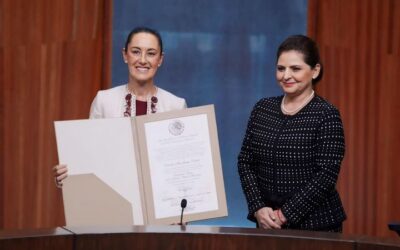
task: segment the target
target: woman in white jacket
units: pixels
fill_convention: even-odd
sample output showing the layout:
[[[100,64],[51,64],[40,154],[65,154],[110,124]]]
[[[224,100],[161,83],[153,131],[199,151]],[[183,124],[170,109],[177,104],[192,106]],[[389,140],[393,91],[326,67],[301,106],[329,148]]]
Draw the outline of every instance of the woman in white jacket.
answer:
[[[127,38],[125,45],[122,51],[124,62],[127,64],[129,72],[129,80],[127,84],[119,86],[106,90],[99,91],[92,103],[90,110],[90,118],[111,118],[137,116],[155,113],[182,109],[186,108],[186,100],[176,96],[169,92],[158,87],[154,83],[154,78],[158,69],[162,64],[164,56],[161,35],[156,31],[146,27],[138,27],[131,31]],[[62,182],[67,176],[67,166],[63,164],[54,166],[53,171],[57,187],[62,187]]]

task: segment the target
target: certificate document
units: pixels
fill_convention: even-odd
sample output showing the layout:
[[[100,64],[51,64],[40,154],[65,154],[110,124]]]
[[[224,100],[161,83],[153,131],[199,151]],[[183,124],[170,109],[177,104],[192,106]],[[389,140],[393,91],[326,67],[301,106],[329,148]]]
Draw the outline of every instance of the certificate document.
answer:
[[[173,119],[169,119],[157,122],[150,122],[145,124],[145,133],[147,141],[147,147],[154,203],[155,215],[156,218],[162,218],[180,215],[180,203],[182,199],[186,199],[187,203],[186,214],[212,211],[218,209],[215,180],[212,158],[207,115],[202,114]]]
[[[213,104],[199,107],[147,116],[137,117],[136,121],[138,142],[140,150],[141,166],[143,177],[143,183],[146,194],[147,221],[151,224],[166,224],[179,222],[181,211],[181,202],[183,198],[188,201],[184,213],[184,221],[191,221],[226,216],[227,212],[225,193],[219,149],[217,130]]]

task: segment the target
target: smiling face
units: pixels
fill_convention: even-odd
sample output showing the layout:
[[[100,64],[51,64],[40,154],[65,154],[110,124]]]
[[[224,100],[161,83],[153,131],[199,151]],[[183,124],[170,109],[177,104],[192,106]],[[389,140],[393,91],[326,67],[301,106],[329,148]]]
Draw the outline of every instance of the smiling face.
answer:
[[[308,95],[312,90],[312,79],[314,79],[318,76],[320,69],[320,65],[318,64],[313,68],[309,65],[305,63],[303,54],[297,51],[292,50],[282,52],[278,59],[277,63],[276,74],[276,78],[279,84],[286,95],[293,96]]]
[[[161,50],[160,45],[156,36],[152,34],[144,32],[141,32],[133,35],[126,49],[123,49],[123,56],[125,61],[128,65],[130,82],[132,81],[136,83],[143,84],[149,83],[153,84],[153,80],[158,68],[162,64],[163,56]]]

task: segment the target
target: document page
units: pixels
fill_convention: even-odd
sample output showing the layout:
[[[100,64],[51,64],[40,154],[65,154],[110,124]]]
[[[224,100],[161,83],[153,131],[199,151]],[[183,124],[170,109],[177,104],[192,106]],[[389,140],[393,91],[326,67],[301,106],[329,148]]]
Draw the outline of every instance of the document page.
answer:
[[[145,123],[145,132],[150,171],[155,213],[155,218],[158,219],[180,215],[181,210],[180,203],[183,198],[187,200],[187,206],[185,210],[185,214],[198,213],[212,211],[218,209],[217,189],[215,181],[207,115],[204,114],[190,116]]]

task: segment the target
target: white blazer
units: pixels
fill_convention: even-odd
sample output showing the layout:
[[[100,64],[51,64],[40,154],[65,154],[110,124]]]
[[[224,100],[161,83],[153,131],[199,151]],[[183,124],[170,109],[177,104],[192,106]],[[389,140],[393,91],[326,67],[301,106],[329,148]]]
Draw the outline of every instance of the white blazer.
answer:
[[[97,118],[118,118],[124,116],[126,102],[125,97],[127,93],[125,85],[118,86],[110,89],[98,91],[96,96],[93,101],[90,110],[90,119]],[[156,112],[163,112],[183,109],[187,107],[185,99],[178,97],[167,91],[160,88],[158,88],[156,95],[158,102],[156,106]]]

